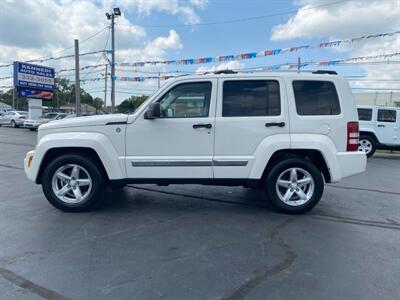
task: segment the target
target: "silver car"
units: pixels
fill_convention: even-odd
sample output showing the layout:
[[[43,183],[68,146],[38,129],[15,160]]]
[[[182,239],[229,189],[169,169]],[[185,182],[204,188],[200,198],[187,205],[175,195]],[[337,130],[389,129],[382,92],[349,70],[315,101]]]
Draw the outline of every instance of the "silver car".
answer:
[[[9,125],[15,128],[23,125],[25,120],[28,118],[28,112],[24,111],[11,111],[7,112],[0,117],[0,126],[5,125]]]
[[[33,131],[34,130],[35,130],[41,125],[55,120],[59,120],[64,118],[68,115],[64,113],[47,113],[43,115],[37,120],[35,120],[29,119],[24,122],[24,127],[28,128]]]

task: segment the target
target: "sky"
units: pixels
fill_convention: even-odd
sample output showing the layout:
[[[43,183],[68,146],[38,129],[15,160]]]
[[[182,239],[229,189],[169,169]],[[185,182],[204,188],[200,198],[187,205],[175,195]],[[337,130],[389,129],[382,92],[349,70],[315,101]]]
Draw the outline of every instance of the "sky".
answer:
[[[400,30],[400,0],[267,0],[94,0],[0,0],[0,65],[16,61],[24,61],[41,57],[73,54],[74,39],[80,39],[80,53],[110,49],[109,24],[104,12],[111,12],[113,7],[119,7],[123,15],[116,19],[115,33],[116,45],[116,62],[131,62],[147,60],[180,59],[233,54],[296,46],[321,42]],[[400,34],[390,37],[362,41],[331,48],[302,50],[298,52],[239,61],[199,65],[162,65],[138,68],[116,67],[116,76],[148,76],[160,72],[164,75],[179,72],[202,72],[228,68],[235,69],[251,68],[286,63],[296,63],[299,56],[301,61],[319,61],[400,52]],[[363,92],[372,89],[387,91],[400,89],[400,55],[385,62],[328,67],[347,77],[355,92]],[[134,94],[151,94],[158,86],[158,80],[149,80],[145,82],[130,82],[116,81],[116,98],[117,104]],[[104,98],[104,81],[84,83],[80,86],[94,96]],[[75,67],[73,58],[41,63],[57,70]],[[107,63],[101,54],[81,57],[80,66]],[[11,79],[1,79],[12,75],[12,67],[0,68],[0,90],[12,84]],[[105,72],[104,67],[81,71],[81,79],[98,78]],[[74,81],[73,71],[59,74]],[[107,96],[109,105],[110,92]]]

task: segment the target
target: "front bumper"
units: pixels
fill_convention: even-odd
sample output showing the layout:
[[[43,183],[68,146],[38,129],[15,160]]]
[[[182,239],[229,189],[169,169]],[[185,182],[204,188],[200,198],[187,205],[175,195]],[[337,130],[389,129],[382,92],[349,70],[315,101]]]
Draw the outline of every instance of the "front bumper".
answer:
[[[34,128],[36,129],[41,125],[37,123],[32,123],[24,122],[24,127],[29,128]]]
[[[26,175],[31,181],[35,181],[36,179],[37,171],[38,167],[34,158],[35,151],[33,150],[27,153],[25,158],[24,161],[24,170]]]

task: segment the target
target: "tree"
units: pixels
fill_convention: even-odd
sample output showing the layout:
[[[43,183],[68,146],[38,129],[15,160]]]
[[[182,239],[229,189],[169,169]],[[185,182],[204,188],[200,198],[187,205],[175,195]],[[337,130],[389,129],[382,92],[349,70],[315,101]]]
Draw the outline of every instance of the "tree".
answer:
[[[143,95],[141,96],[132,96],[127,99],[124,100],[121,104],[117,106],[117,111],[121,113],[131,113],[135,111],[142,103],[148,99],[148,96]]]
[[[104,103],[103,99],[102,99],[98,97],[97,97],[93,99],[93,105],[96,109],[96,113],[99,109],[100,111],[103,107]]]

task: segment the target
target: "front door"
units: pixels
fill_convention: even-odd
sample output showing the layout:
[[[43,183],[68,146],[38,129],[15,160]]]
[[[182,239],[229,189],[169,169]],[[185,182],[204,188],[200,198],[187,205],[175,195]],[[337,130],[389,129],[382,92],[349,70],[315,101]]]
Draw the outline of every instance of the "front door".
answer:
[[[177,82],[162,96],[155,101],[161,103],[161,117],[154,119],[145,119],[143,114],[137,118],[135,122],[127,126],[126,145],[126,170],[129,178],[153,178],[157,179],[174,178],[203,178],[208,179],[213,178],[212,163],[214,136],[216,85],[216,80],[210,79],[181,83]]]
[[[379,141],[384,144],[393,145],[400,143],[399,138],[399,122],[398,118],[400,117],[395,109],[389,109],[384,108],[378,109],[377,116],[377,129],[376,129]]]

